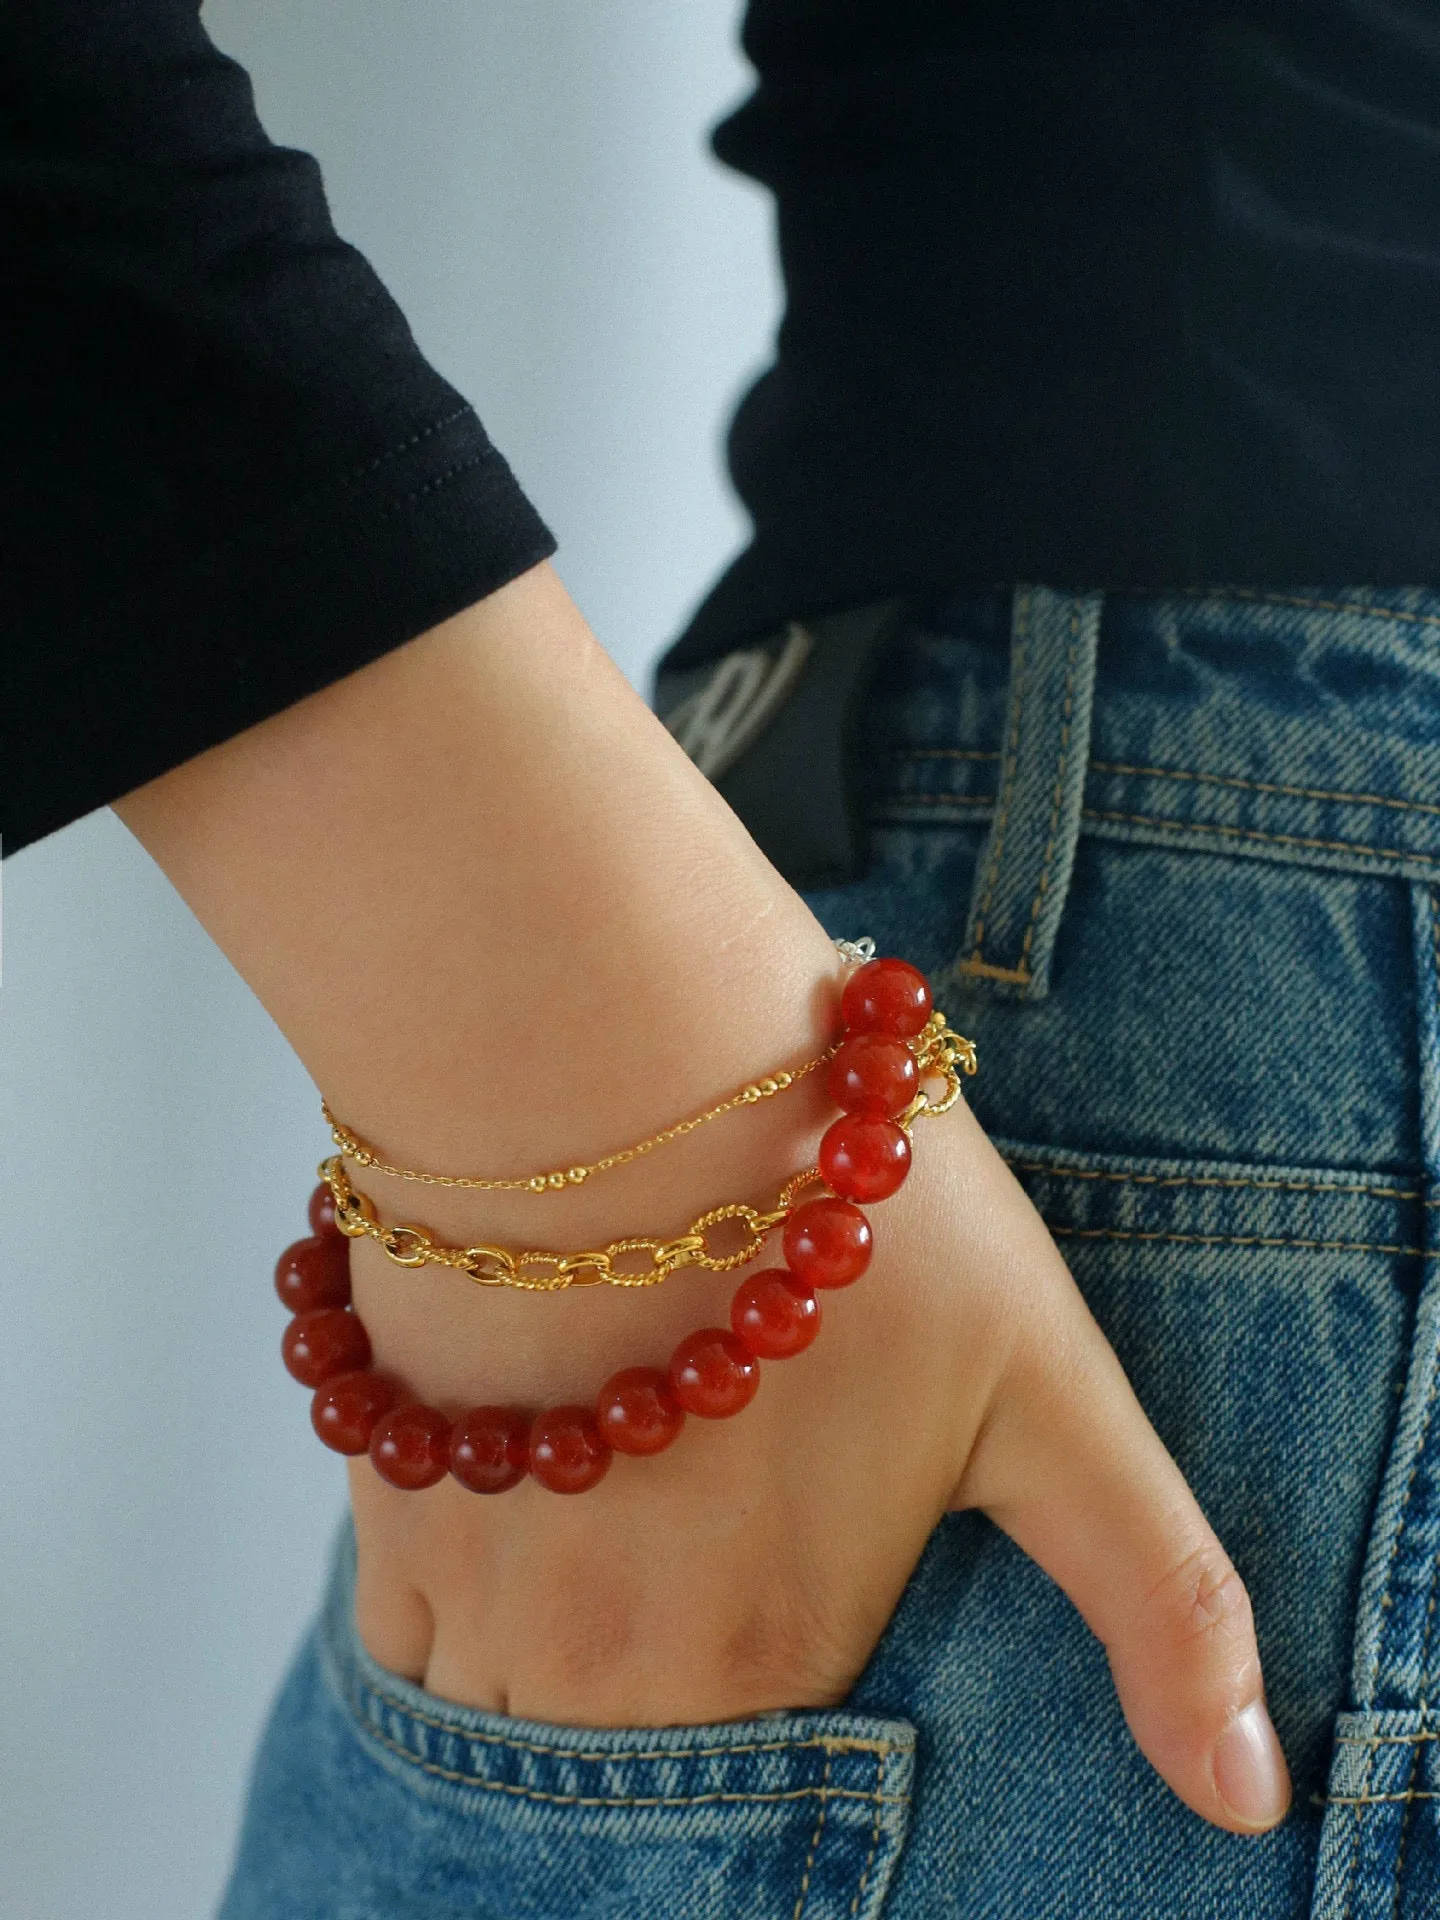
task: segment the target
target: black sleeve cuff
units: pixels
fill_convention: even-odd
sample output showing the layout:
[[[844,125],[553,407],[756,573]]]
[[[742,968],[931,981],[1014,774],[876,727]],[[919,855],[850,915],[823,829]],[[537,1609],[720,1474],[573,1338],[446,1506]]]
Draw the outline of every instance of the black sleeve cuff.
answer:
[[[9,635],[4,652],[3,749],[0,753],[0,830],[7,855],[345,675],[468,606],[554,552],[556,543],[469,407],[458,407],[344,476],[138,589],[74,627]]]

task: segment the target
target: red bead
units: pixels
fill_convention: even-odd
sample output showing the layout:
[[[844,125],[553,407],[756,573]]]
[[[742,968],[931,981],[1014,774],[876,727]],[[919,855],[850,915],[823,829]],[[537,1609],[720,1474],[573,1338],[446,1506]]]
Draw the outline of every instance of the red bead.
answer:
[[[324,1307],[341,1307],[347,1305],[351,1296],[348,1241],[337,1233],[303,1239],[288,1247],[280,1257],[275,1270],[275,1287],[280,1300],[293,1313],[309,1312]]]
[[[463,1413],[452,1426],[448,1467],[455,1478],[470,1491],[489,1494],[503,1492],[518,1483],[529,1470],[528,1438],[531,1421],[516,1409],[496,1406],[481,1406]]]
[[[653,1455],[672,1444],[683,1426],[685,1414],[674,1394],[667,1375],[655,1368],[637,1367],[619,1371],[601,1388],[596,1405],[597,1424],[604,1439],[615,1450],[632,1455]]]
[[[821,1315],[813,1287],[782,1269],[766,1269],[745,1280],[732,1297],[731,1320],[735,1334],[749,1351],[761,1359],[783,1359],[799,1353],[811,1344],[819,1330]]]
[[[711,1327],[692,1333],[677,1346],[670,1360],[669,1375],[676,1398],[686,1411],[711,1419],[730,1417],[742,1410],[752,1400],[758,1388],[760,1371],[757,1359],[732,1331]]]
[[[821,1198],[797,1208],[785,1223],[782,1240],[785,1261],[797,1278],[816,1288],[835,1288],[851,1284],[868,1268],[873,1250],[873,1234],[865,1214],[846,1200]]]
[[[399,1387],[387,1377],[367,1369],[340,1375],[327,1381],[315,1392],[311,1409],[312,1427],[325,1445],[342,1454],[357,1455],[366,1453],[375,1422],[401,1399]]]
[[[877,1201],[894,1193],[904,1181],[911,1164],[910,1142],[903,1129],[890,1119],[856,1113],[836,1121],[821,1139],[817,1161],[825,1182],[842,1198],[865,1203]]]
[[[905,1042],[882,1033],[865,1032],[848,1035],[831,1059],[826,1077],[830,1097],[846,1112],[866,1112],[888,1116],[903,1112],[917,1093],[919,1078],[915,1057]]]
[[[933,1003],[929,986],[923,974],[903,960],[892,958],[876,958],[860,966],[845,984],[841,1000],[841,1019],[850,1033],[875,1032],[906,1040],[919,1034],[929,1018]]]
[[[544,1487],[558,1493],[579,1493],[594,1487],[607,1473],[613,1457],[608,1445],[600,1433],[591,1408],[578,1405],[567,1405],[540,1412],[532,1423],[529,1434],[529,1465],[532,1476]]]
[[[304,1386],[315,1388],[334,1376],[368,1368],[372,1354],[366,1329],[354,1314],[343,1308],[328,1308],[299,1315],[289,1323],[282,1340],[282,1358],[289,1373]]]
[[[432,1486],[445,1476],[450,1466],[450,1423],[436,1409],[410,1401],[382,1414],[371,1432],[368,1453],[377,1473],[390,1484],[403,1490],[419,1490]]]
[[[308,1218],[313,1234],[322,1237],[337,1235],[344,1239],[336,1222],[334,1196],[328,1183],[321,1182],[314,1190],[308,1204]]]

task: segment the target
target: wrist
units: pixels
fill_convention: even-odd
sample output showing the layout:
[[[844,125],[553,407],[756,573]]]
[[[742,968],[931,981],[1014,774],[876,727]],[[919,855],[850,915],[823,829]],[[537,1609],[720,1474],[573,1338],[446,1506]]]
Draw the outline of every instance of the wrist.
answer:
[[[552,1400],[573,1375],[577,1390],[593,1387],[597,1369],[634,1362],[636,1337],[654,1343],[661,1361],[678,1334],[709,1323],[725,1325],[737,1274],[686,1267],[643,1289],[584,1284],[550,1295],[479,1285],[454,1268],[402,1269],[370,1238],[350,1243],[357,1304],[373,1337],[377,1365],[392,1367],[410,1389],[443,1404],[539,1391]],[[385,1225],[415,1224],[440,1243],[575,1252],[638,1234],[665,1240],[685,1232],[700,1215],[721,1203],[742,1201],[768,1211],[787,1179],[814,1162],[820,1135],[835,1116],[822,1067],[768,1100],[743,1105],[643,1156],[558,1192],[476,1191],[419,1184],[367,1167],[346,1167]],[[697,1005],[688,1026],[693,1094],[648,1071],[650,1050],[640,1043],[620,1101],[586,1085],[582,1111],[554,1099],[541,1109],[553,1129],[548,1151],[501,1161],[451,1163],[444,1171],[515,1175],[582,1162],[589,1147],[556,1153],[554,1141],[590,1139],[603,1152],[638,1138],[632,1115],[644,1109],[641,1125],[667,1124],[709,1105],[765,1071],[814,1059],[835,1039],[841,966],[823,933],[806,994],[771,997],[758,1032]],[[739,1230],[722,1226],[712,1234],[712,1251],[741,1246]],[[644,1256],[626,1266],[643,1272]]]

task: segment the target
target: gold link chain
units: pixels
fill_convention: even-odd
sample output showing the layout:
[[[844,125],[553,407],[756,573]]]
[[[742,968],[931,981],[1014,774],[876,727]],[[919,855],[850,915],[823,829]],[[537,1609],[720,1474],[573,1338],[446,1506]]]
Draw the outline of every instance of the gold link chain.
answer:
[[[372,1238],[395,1264],[412,1269],[435,1263],[455,1269],[481,1286],[508,1286],[532,1292],[555,1292],[579,1285],[651,1286],[687,1265],[721,1273],[747,1265],[759,1256],[769,1233],[784,1225],[806,1187],[822,1180],[818,1167],[807,1168],[785,1182],[772,1209],[763,1212],[744,1202],[729,1202],[705,1211],[684,1233],[670,1239],[630,1235],[601,1249],[568,1253],[531,1249],[519,1252],[493,1245],[455,1247],[439,1244],[421,1227],[406,1223],[382,1224],[369,1197],[353,1186],[340,1152],[321,1162],[317,1171],[332,1193],[337,1226],[348,1238]],[[949,1029],[944,1016],[937,1010],[911,1044],[921,1081],[940,1079],[944,1094],[933,1099],[923,1086],[896,1122],[908,1133],[917,1119],[944,1114],[961,1095],[961,1074],[974,1074],[977,1063],[974,1043]],[[742,1246],[725,1254],[714,1249],[706,1235],[730,1220],[741,1223],[745,1236]],[[437,1185],[514,1187],[521,1182],[476,1182],[415,1175]],[[647,1256],[639,1272],[614,1264],[626,1255]]]

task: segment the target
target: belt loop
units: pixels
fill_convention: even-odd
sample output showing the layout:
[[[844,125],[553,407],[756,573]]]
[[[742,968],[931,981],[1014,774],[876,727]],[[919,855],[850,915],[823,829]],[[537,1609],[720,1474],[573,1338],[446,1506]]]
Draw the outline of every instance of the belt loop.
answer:
[[[1010,997],[1033,1001],[1047,995],[1052,952],[1071,877],[1088,759],[1096,653],[1104,593],[1070,594],[1031,584],[1014,589],[1008,698],[995,815],[977,867],[964,942],[950,977]]]

